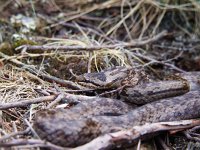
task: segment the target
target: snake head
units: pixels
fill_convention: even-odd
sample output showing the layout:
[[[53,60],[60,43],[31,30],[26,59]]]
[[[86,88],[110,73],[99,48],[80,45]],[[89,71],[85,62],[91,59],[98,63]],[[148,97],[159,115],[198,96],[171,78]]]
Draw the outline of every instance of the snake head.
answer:
[[[133,78],[134,79],[138,80],[139,77],[137,77],[134,71],[132,72],[132,68],[130,67],[118,66],[116,67],[115,67],[103,70],[99,72],[91,73],[86,73],[78,76],[74,74],[70,69],[70,71],[74,77],[75,77],[77,82],[82,85],[86,87],[98,89],[109,88],[117,88],[123,85],[120,84],[124,83],[124,79],[125,81],[132,73]]]

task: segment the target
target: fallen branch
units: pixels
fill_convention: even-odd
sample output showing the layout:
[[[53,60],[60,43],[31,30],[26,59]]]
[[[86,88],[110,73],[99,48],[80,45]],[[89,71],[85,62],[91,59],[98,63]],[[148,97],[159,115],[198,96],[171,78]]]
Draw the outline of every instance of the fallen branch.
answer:
[[[32,99],[26,99],[28,100],[23,99],[16,102],[1,104],[0,105],[0,110],[3,110],[11,108],[20,107],[24,107],[32,104],[44,102],[53,101],[56,97],[56,95],[51,95],[49,96],[45,96]]]
[[[111,49],[119,47],[136,47],[141,46],[152,43],[162,38],[168,34],[166,33],[168,32],[164,31],[151,38],[150,37],[145,40],[133,41],[130,43],[124,43],[111,45],[93,46],[60,46],[56,45],[56,46],[36,45],[23,45],[19,47],[16,48],[16,50],[18,50],[20,49],[32,51],[37,50],[47,51],[54,50],[75,51],[73,50],[84,51],[89,51],[100,50],[108,48]]]
[[[3,110],[11,108],[19,107],[23,107],[33,104],[44,102],[53,101],[57,98],[59,98],[56,100],[60,100],[60,98],[62,98],[62,92],[61,95],[61,97],[58,97],[60,94],[60,93],[58,93],[54,95],[40,97],[32,99],[23,99],[16,102],[1,104],[0,105],[0,110]],[[104,98],[92,96],[77,95],[66,93],[65,93],[63,97],[68,100],[67,101],[67,102],[72,103],[77,103],[90,100],[94,99],[97,100],[99,99],[100,100]],[[109,99],[108,97],[107,99]],[[54,106],[54,103],[53,104]]]
[[[104,150],[108,149],[119,148],[124,146],[129,147],[127,146],[131,146],[139,141],[139,139],[145,139],[149,137],[152,137],[152,135],[155,135],[160,132],[167,131],[175,130],[180,129],[187,129],[195,126],[200,125],[200,120],[193,119],[195,120],[187,120],[168,122],[163,122],[148,124],[146,124],[142,126],[136,126],[129,130],[121,131],[114,133],[105,134],[105,135],[99,137],[84,145],[73,149],[74,150],[94,150],[92,149],[99,150]]]
[[[10,147],[8,148],[15,146],[29,145],[33,145],[34,146],[35,144],[35,147],[40,147],[49,148],[55,150],[66,150],[66,148],[63,148],[59,146],[52,144],[49,142],[44,141],[35,139],[14,139],[10,141],[5,143],[0,143],[0,147]]]

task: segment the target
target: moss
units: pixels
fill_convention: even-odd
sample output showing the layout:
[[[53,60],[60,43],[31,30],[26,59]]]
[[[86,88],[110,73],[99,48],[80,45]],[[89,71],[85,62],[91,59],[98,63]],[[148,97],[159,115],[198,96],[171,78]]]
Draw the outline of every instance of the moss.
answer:
[[[14,48],[18,47],[22,45],[36,45],[37,43],[33,41],[26,39],[19,39],[21,40],[17,40],[12,43],[12,47]]]
[[[10,56],[14,54],[11,44],[7,42],[4,42],[0,44],[0,52],[1,52],[7,55],[11,55]]]

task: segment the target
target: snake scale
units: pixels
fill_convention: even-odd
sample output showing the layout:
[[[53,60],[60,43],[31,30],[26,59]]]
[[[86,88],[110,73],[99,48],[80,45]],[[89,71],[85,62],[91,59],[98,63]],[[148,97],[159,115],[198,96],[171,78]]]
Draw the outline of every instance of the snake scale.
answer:
[[[60,146],[69,147],[75,147],[86,143],[98,136],[107,133],[119,131],[123,129],[129,129],[136,125],[142,125],[146,123],[149,123],[165,121],[177,121],[179,120],[196,118],[200,117],[200,91],[198,91],[199,86],[200,72],[192,72],[190,73],[181,74],[181,80],[171,80],[152,82],[146,82],[146,81],[139,83],[140,79],[128,80],[132,82],[132,86],[129,85],[121,91],[122,98],[126,101],[142,105],[142,106],[136,108],[125,102],[110,98],[92,99],[88,99],[88,101],[84,101],[69,109],[58,109],[44,110],[37,113],[34,122],[34,129],[41,138]],[[116,78],[114,82],[108,78],[110,88],[112,84],[120,81]],[[94,84],[104,88],[107,87],[101,83],[103,82],[95,82]],[[122,73],[119,79],[125,79],[124,75]],[[137,75],[132,72],[137,78],[142,77],[142,75]],[[121,72],[118,70],[113,76],[114,76]],[[105,73],[101,72],[99,73],[105,75],[106,75],[107,71]],[[106,77],[104,77],[103,80],[106,81]],[[94,82],[95,78],[90,81]]]

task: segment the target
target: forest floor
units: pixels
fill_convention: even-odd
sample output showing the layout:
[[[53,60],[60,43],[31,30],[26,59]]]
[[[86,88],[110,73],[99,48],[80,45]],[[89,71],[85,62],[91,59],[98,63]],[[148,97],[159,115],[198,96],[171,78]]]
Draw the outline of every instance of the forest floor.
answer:
[[[89,72],[94,72],[114,66],[131,66],[135,68],[143,68],[148,74],[154,78],[162,79],[166,76],[181,72],[192,71],[200,71],[200,2],[196,0],[134,0],[65,0],[49,1],[31,0],[27,1],[23,0],[0,0],[0,98],[0,147],[18,149],[36,149],[45,146],[37,141],[27,141],[36,138],[29,132],[26,129],[32,125],[35,113],[39,110],[46,108],[55,98],[48,98],[53,92],[70,90],[74,83],[74,78],[70,70],[77,75]],[[148,149],[159,149],[159,147],[173,149],[186,149],[196,142],[188,139],[180,133],[168,136],[168,134],[162,135],[160,139],[152,139],[143,145],[147,144]],[[63,107],[61,103],[57,103],[53,108],[60,106]]]

